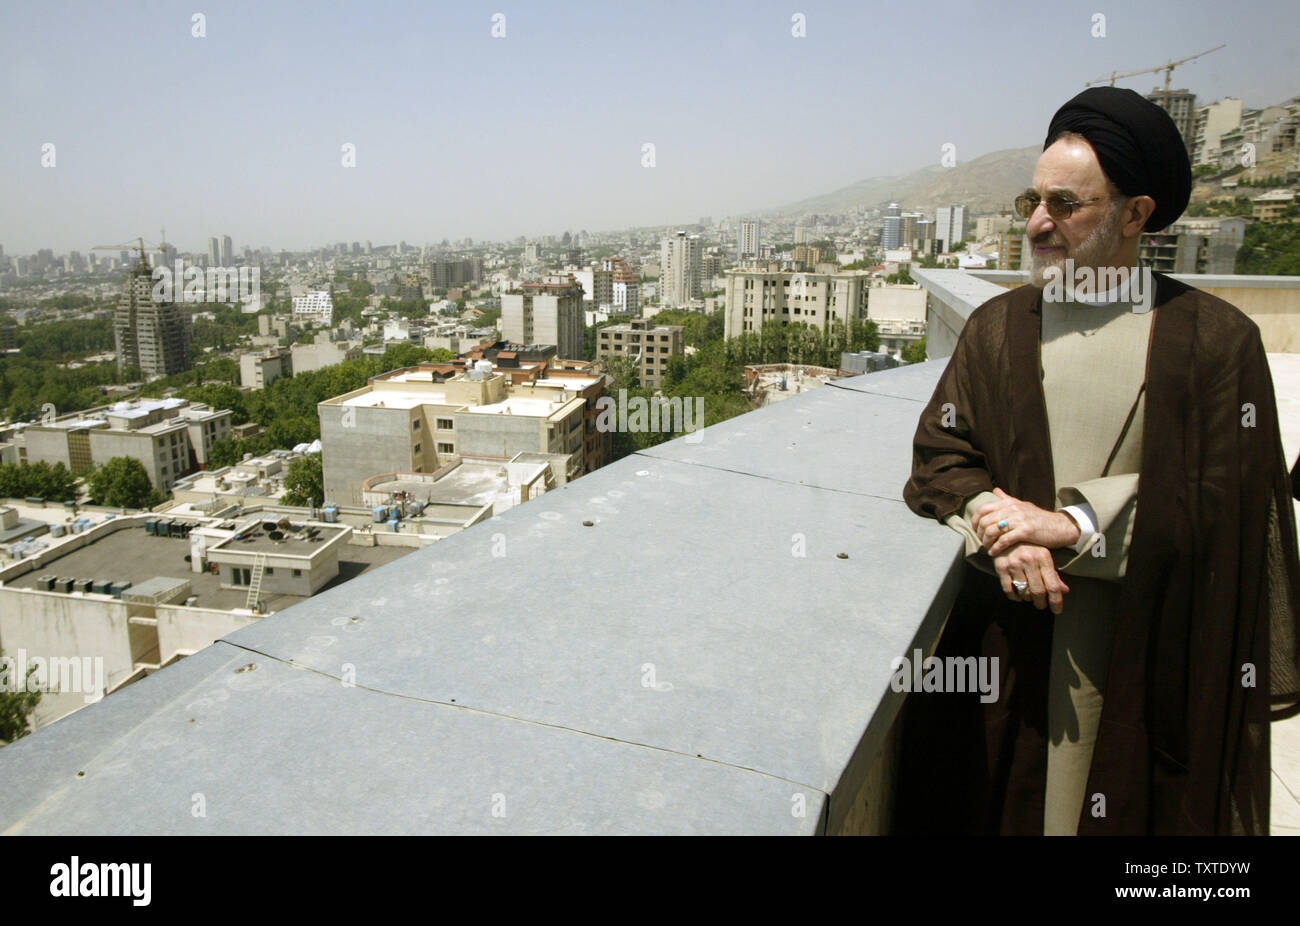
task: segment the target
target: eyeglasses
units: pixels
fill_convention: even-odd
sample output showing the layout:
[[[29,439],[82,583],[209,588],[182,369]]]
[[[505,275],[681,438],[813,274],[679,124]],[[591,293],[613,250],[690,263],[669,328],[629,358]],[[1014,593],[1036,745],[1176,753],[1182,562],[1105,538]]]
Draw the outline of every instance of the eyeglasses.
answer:
[[[1049,216],[1056,221],[1068,219],[1075,208],[1096,202],[1104,198],[1099,196],[1085,201],[1072,201],[1060,196],[1050,196],[1045,200]],[[1043,200],[1035,193],[1026,192],[1015,198],[1014,203],[1017,214],[1026,219],[1030,218]]]

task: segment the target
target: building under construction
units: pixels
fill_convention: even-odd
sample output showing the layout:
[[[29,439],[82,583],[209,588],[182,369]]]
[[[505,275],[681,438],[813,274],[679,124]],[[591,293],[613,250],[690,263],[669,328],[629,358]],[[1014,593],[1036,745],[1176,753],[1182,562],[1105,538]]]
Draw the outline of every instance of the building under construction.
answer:
[[[131,272],[114,314],[114,330],[118,369],[122,372],[132,367],[139,367],[146,379],[170,375],[189,369],[190,320],[185,308],[172,301],[155,301],[153,294],[154,283],[149,266],[142,256],[141,261]]]

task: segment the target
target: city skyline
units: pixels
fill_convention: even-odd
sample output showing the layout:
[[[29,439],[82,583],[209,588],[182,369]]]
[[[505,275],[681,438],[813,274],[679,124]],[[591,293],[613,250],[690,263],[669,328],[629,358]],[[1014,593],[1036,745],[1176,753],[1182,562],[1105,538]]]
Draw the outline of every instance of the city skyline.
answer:
[[[1250,107],[1276,103],[1295,93],[1292,62],[1300,11],[1278,2],[1241,8],[1225,23],[1216,5],[1156,3],[1134,10],[1052,9],[1017,3],[992,13],[949,2],[917,11],[726,3],[703,9],[675,3],[614,8],[566,2],[513,10],[492,4],[385,4],[358,21],[353,10],[223,4],[203,10],[205,37],[194,37],[193,9],[173,3],[145,3],[124,12],[56,5],[12,10],[1,42],[3,87],[12,104],[0,150],[1,240],[9,254],[79,250],[166,228],[180,251],[203,252],[210,236],[229,236],[242,246],[308,250],[332,241],[508,240],[553,232],[675,225],[702,215],[749,216],[875,176],[901,174],[938,161],[949,143],[959,163],[993,151],[1035,144],[1053,110],[1093,79],[1192,55],[1225,41],[1228,47],[1175,69],[1172,87],[1188,87],[1202,103],[1236,95]],[[1162,84],[1163,74],[1147,74],[1117,83],[1145,93]],[[1004,64],[1008,57],[1032,60],[1035,47],[1045,68]],[[343,167],[344,144],[355,145],[355,167]],[[54,144],[54,167],[42,167],[45,144]]]

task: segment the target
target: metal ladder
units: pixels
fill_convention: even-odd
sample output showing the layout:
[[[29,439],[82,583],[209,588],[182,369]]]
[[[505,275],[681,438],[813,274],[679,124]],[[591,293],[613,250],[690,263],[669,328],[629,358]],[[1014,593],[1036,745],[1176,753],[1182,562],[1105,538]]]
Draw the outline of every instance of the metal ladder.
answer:
[[[266,564],[266,554],[256,554],[252,571],[246,604],[246,608],[256,611],[264,572]]]

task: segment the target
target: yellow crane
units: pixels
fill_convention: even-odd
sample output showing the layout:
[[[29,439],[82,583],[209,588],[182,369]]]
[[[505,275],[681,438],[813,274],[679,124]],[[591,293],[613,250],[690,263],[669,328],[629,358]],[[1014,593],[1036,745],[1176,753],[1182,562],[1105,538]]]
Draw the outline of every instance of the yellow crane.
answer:
[[[1116,80],[1151,73],[1165,71],[1163,96],[1164,107],[1168,112],[1172,72],[1176,66],[1206,55],[1225,47],[1226,43],[1221,44],[1203,52],[1174,61],[1170,61],[1163,65],[1121,73],[1113,72],[1107,77],[1102,77],[1086,82],[1084,86],[1088,87],[1105,82],[1114,87]]]

